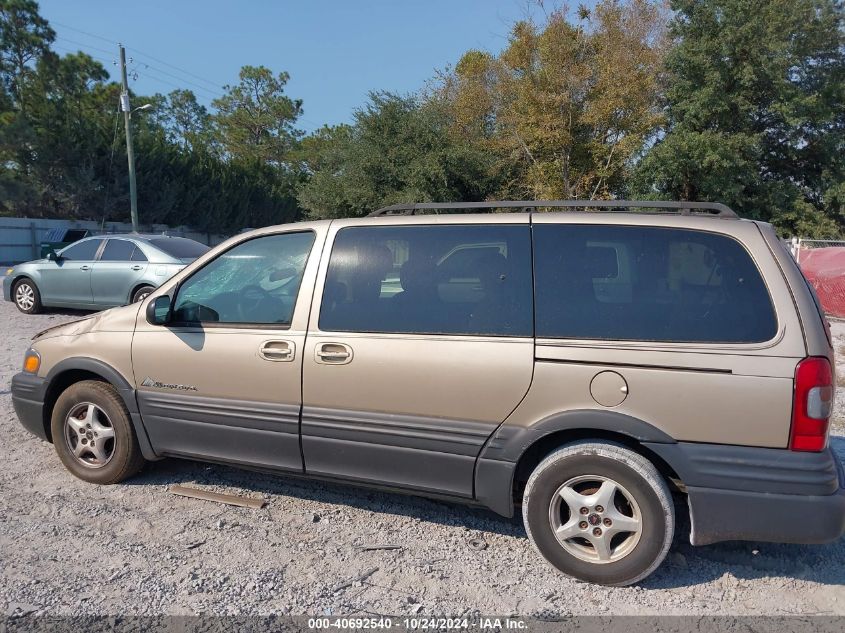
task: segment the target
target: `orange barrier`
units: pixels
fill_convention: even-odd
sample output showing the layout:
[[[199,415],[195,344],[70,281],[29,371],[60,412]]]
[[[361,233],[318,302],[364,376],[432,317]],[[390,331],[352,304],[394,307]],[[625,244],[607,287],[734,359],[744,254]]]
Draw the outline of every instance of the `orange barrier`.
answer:
[[[845,247],[825,247],[827,248],[801,249],[798,259],[800,268],[817,293],[821,303],[826,313],[833,316],[845,318]]]

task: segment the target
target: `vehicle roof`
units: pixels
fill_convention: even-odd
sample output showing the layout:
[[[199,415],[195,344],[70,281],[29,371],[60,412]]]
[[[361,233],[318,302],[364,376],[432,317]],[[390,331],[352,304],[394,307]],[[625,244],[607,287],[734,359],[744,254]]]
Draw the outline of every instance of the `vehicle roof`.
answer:
[[[104,239],[113,238],[134,239],[148,241],[151,239],[191,239],[186,237],[157,234],[131,233],[109,233],[107,234],[103,234],[88,236],[79,241],[94,239]]]

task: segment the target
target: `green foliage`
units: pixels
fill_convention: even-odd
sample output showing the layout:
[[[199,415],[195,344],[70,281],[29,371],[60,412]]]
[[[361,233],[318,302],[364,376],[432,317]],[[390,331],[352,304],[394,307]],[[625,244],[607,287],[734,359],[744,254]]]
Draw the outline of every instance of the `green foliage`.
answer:
[[[845,26],[842,0],[672,0],[668,34],[663,0],[601,0],[589,8],[543,10],[543,22],[517,21],[502,52],[470,50],[428,91],[412,98],[374,91],[349,125],[324,127],[305,137],[297,128],[303,104],[284,93],[289,76],[261,66],[243,66],[236,82],[207,110],[188,89],[152,96],[131,95],[134,103],[153,103],[153,108],[133,116],[141,220],[224,232],[298,219],[305,209],[311,217],[353,217],[396,202],[485,200],[499,198],[608,198],[626,196],[726,202],[744,216],[772,221],[782,233],[819,238],[845,234]],[[119,86],[110,80],[105,68],[84,53],[59,56],[50,50],[55,34],[32,0],[0,0],[0,214],[118,220],[128,219],[128,187],[123,121],[118,109]]]
[[[110,81],[106,68],[82,52],[59,57],[49,49],[54,33],[38,14],[36,3],[26,0],[0,0],[0,210],[1,214],[104,220],[127,220],[129,214],[128,185],[123,118],[118,109],[120,86]],[[292,127],[301,107],[280,94],[286,75],[274,79],[267,69],[246,67],[241,74],[242,82],[221,99],[221,111],[214,118],[187,89],[150,97],[131,95],[134,103],[153,103],[153,110],[133,116],[141,222],[194,226],[212,232],[234,232],[246,226],[258,226],[295,220],[301,215],[293,190],[298,178],[280,167],[296,136]],[[254,138],[254,147],[244,140],[238,127],[257,111],[256,123],[265,127]],[[243,96],[244,85],[257,90],[255,99]]]
[[[495,183],[491,181],[492,160],[486,153],[455,141],[449,136],[450,123],[446,114],[432,104],[421,105],[418,100],[385,93],[372,93],[366,106],[355,113],[353,126],[325,127],[303,141],[302,158],[310,177],[299,190],[299,201],[312,217],[322,218],[359,216],[385,205],[403,202],[480,200],[493,191]]]
[[[640,194],[688,200],[715,200],[727,203],[744,216],[772,221],[783,233],[814,237],[835,237],[845,226],[842,203],[845,139],[845,53],[843,49],[842,3],[838,0],[676,0],[670,4],[676,13],[670,29],[675,42],[667,60],[666,95],[668,122],[664,137],[644,157],[632,185]]]
[[[219,139],[229,155],[239,160],[255,160],[282,165],[301,133],[295,129],[295,122],[302,112],[302,100],[293,100],[284,94],[284,87],[290,76],[284,72],[275,77],[270,70],[263,66],[244,66],[239,73],[239,85],[225,87],[228,93],[211,104],[218,110],[214,118]]]

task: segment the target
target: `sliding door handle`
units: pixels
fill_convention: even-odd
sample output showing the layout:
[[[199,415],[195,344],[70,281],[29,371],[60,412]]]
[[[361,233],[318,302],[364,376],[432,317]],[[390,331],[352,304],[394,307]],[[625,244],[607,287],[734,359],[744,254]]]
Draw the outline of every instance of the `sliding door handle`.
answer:
[[[353,359],[353,352],[350,346],[340,343],[321,343],[317,345],[315,352],[315,361],[322,364],[337,364],[335,365],[348,364]]]

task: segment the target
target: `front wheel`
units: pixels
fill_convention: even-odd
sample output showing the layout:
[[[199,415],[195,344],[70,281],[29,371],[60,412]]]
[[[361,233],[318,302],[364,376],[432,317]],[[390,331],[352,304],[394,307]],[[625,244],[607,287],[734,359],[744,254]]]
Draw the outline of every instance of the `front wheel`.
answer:
[[[88,380],[73,384],[60,395],[54,406],[51,422],[52,439],[56,451],[63,464],[72,474],[85,481],[98,484],[111,484],[120,482],[139,472],[145,463],[126,407],[120,396],[111,385],[100,381]]]
[[[12,291],[12,297],[17,308],[22,312],[28,314],[39,314],[42,310],[42,306],[40,293],[35,283],[28,279],[22,279],[16,283]]]
[[[540,554],[559,571],[582,580],[603,585],[624,586],[638,582],[653,572],[665,558],[673,538],[675,519],[674,508],[667,484],[651,462],[636,452],[615,443],[583,441],[562,447],[545,458],[533,472],[525,488],[523,499],[523,518],[529,537]]]

